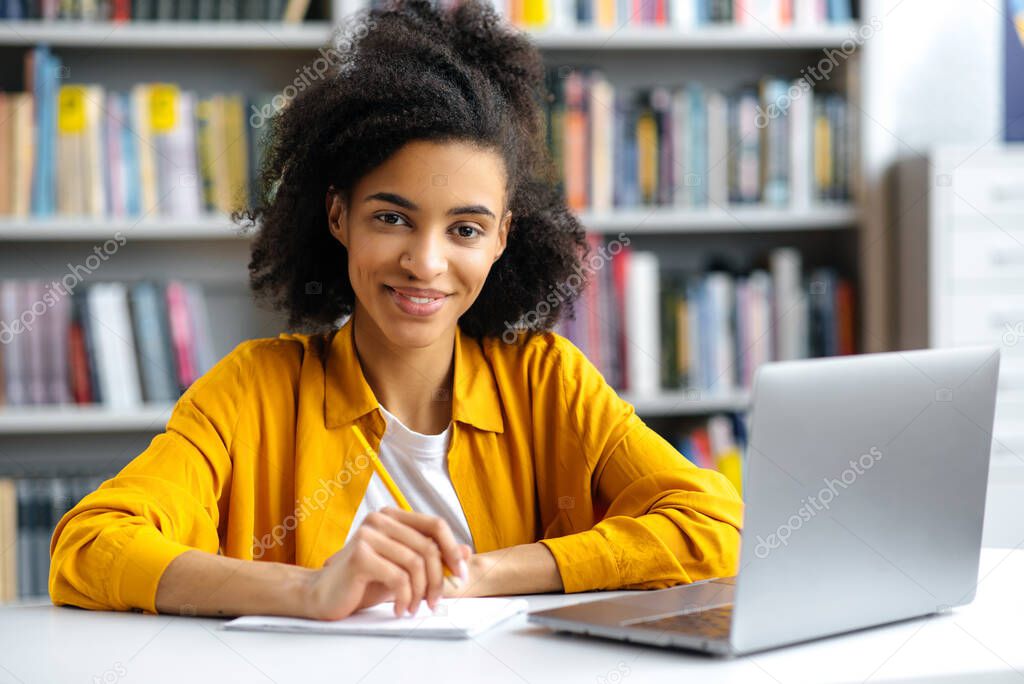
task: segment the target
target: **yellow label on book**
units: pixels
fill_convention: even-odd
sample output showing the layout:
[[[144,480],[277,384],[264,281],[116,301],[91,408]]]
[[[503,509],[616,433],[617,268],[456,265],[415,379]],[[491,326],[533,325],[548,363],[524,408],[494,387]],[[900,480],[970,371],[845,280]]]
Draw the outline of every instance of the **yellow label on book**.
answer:
[[[724,452],[716,458],[716,469],[724,475],[733,485],[736,489],[738,493],[742,496],[742,458],[738,450],[734,448]]]
[[[84,86],[66,85],[59,88],[58,101],[58,129],[60,133],[70,134],[83,132],[86,126],[85,101],[86,90]]]
[[[547,14],[547,4],[546,0],[524,0],[523,7],[523,24],[533,27],[541,27],[546,25],[548,21]]]
[[[166,133],[171,131],[175,128],[179,93],[178,87],[173,84],[154,84],[150,90],[150,128],[155,133]]]

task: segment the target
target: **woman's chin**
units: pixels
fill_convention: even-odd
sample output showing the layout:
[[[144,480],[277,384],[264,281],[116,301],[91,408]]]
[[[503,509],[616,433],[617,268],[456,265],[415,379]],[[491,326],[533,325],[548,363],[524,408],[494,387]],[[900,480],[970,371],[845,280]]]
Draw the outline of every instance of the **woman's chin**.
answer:
[[[428,347],[434,344],[443,337],[448,328],[448,322],[434,321],[400,321],[391,319],[382,327],[382,331],[391,343],[397,347],[415,349]]]

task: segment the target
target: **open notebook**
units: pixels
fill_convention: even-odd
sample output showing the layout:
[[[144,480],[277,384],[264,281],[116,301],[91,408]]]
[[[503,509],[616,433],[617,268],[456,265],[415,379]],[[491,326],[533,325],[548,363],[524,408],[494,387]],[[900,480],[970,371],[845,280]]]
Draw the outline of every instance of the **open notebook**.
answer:
[[[469,638],[487,630],[508,618],[527,611],[529,605],[525,599],[489,597],[485,598],[443,598],[438,603],[437,609],[433,613],[424,601],[416,616],[394,617],[393,602],[380,603],[337,621],[330,621],[274,616],[246,616],[237,618],[225,624],[224,629],[310,633],[383,635],[444,638]]]

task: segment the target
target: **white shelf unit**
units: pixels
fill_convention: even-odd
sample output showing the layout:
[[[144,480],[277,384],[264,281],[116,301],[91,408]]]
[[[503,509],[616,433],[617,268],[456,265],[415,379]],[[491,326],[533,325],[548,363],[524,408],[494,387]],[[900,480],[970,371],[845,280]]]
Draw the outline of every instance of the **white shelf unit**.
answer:
[[[1024,144],[1004,145],[994,141],[989,145],[938,145],[924,155],[906,159],[898,166],[897,209],[899,217],[899,349],[980,345],[1000,348],[1000,369],[993,429],[984,545],[1014,546],[1024,537],[1024,317]]]
[[[950,145],[935,147],[928,156],[909,159],[900,164],[898,192],[902,217],[900,235],[900,349],[978,345],[999,347],[1001,358],[992,451],[992,469],[1017,471],[1017,479],[1024,478],[1024,143],[976,150],[974,146]]]
[[[249,231],[231,223],[228,216],[202,216],[193,219],[167,218],[135,218],[79,219],[64,217],[43,220],[0,218],[0,242],[104,240],[119,232],[131,240],[168,240],[179,241],[229,239],[249,240]]]
[[[858,219],[855,208],[845,206],[826,206],[800,211],[738,207],[698,211],[683,211],[660,208],[626,210],[601,213],[582,212],[579,217],[588,230],[599,233],[656,234],[743,232],[772,232],[846,230],[856,227]],[[228,216],[207,215],[194,218],[139,218],[81,219],[62,217],[44,220],[0,218],[0,242],[88,240],[104,240],[117,231],[132,239],[160,240],[249,239],[253,230],[233,224]]]
[[[25,48],[47,42],[70,68],[74,82],[95,82],[121,90],[141,81],[172,80],[201,93],[224,90],[279,90],[294,79],[295,69],[313,60],[333,29],[327,23],[286,27],[259,22],[115,25],[83,22],[0,22],[0,56],[19,59]],[[122,230],[130,241],[97,277],[110,280],[170,276],[217,282],[220,300],[211,304],[211,316],[221,324],[217,352],[223,354],[242,338],[274,336],[284,328],[282,317],[255,309],[247,299],[248,238],[225,216],[204,216],[197,219],[104,219],[0,220],[0,271],[7,277],[37,277],[48,269],[58,272],[97,243]],[[820,60],[822,48],[839,48],[855,26],[836,26],[813,31],[710,27],[687,32],[629,27],[616,31],[534,31],[530,33],[550,64],[582,64],[601,67],[614,84],[626,87],[698,80],[727,90],[772,73],[797,78],[802,67]],[[851,276],[865,273],[856,249],[863,223],[861,198],[856,205],[820,205],[794,211],[747,206],[688,211],[657,207],[579,214],[587,229],[605,234],[627,233],[638,248],[657,250],[674,265],[694,269],[708,252],[723,252],[748,266],[774,246],[794,244],[810,255],[843,262]],[[0,453],[8,446],[26,455],[44,457],[60,442],[109,462],[109,439],[127,439],[122,459],[125,463],[147,445],[145,439],[162,430],[171,407],[161,405],[120,412],[103,407],[47,407],[0,410]],[[653,396],[623,395],[642,416],[665,420],[748,409],[749,395],[742,390],[722,396],[695,395],[692,391],[666,391]],[[853,55],[833,74],[833,83],[857,101],[859,52]]]
[[[136,22],[118,23],[91,21],[53,20],[0,21],[0,46],[32,46],[44,42],[54,47],[96,48],[107,50],[120,48],[165,49],[316,50],[328,38],[331,27],[330,22],[309,22],[294,24],[254,21],[222,22]]]
[[[121,432],[159,432],[163,430],[173,408],[172,404],[146,405],[132,409],[116,409],[98,405],[42,406],[8,408],[0,413],[0,435],[21,435],[67,433],[71,434]]]
[[[330,34],[332,26],[327,22],[308,22],[292,25],[259,21],[215,22],[130,22],[122,23],[64,20],[26,20],[22,21],[0,21],[0,45],[29,46],[44,42],[56,47],[72,47],[174,49],[314,50],[322,46]],[[535,29],[528,31],[537,46],[545,50],[771,50],[822,49],[839,46],[857,28],[852,23],[815,29],[787,28],[712,26],[686,31],[659,28],[630,27],[619,29],[584,29],[576,31]]]
[[[69,434],[122,432],[158,432],[163,430],[173,408],[173,404],[147,404],[136,408],[120,410],[98,405],[40,406],[10,408],[0,412],[0,435]],[[632,396],[627,393],[621,396],[634,405],[640,415],[647,417],[691,415],[701,415],[714,412],[742,412],[748,408],[749,394],[742,392],[720,397],[708,396],[690,392],[665,392],[656,396]]]

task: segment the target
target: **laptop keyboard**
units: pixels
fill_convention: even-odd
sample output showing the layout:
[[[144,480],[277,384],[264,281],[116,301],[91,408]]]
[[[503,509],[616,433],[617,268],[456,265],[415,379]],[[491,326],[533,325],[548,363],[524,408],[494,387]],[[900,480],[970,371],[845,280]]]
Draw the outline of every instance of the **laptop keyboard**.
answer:
[[[632,626],[665,631],[680,632],[709,639],[726,639],[730,631],[732,612],[732,605],[728,605],[700,611],[675,615],[646,621],[634,622]]]

